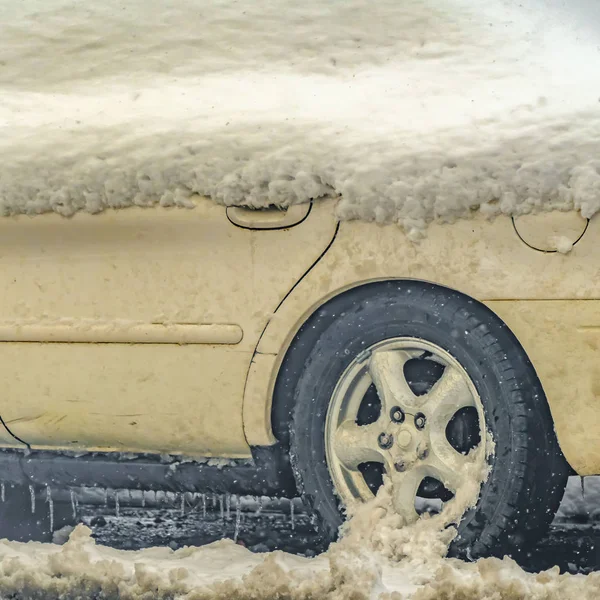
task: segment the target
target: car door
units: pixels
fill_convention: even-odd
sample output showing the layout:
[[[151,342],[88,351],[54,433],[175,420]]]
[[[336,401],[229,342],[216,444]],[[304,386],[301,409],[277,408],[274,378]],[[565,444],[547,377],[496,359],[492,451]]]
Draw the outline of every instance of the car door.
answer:
[[[8,431],[0,441],[4,446],[18,445],[17,438],[32,447],[71,450],[166,453],[190,456],[249,456],[242,423],[242,398],[246,375],[256,343],[273,310],[329,244],[336,228],[330,202],[295,206],[288,211],[272,210],[227,209],[206,198],[196,198],[195,209],[136,208],[66,219],[55,214],[0,220],[0,276],[4,292],[0,300],[0,376],[4,382],[0,413]]]

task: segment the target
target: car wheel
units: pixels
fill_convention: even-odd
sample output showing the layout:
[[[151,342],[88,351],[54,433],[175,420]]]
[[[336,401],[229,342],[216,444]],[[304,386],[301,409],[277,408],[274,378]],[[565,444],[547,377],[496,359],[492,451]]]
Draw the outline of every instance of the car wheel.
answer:
[[[71,507],[67,503],[59,502],[51,503],[47,501],[46,494],[38,489],[31,490],[28,486],[19,485],[11,486],[7,485],[4,489],[0,501],[0,538],[23,542],[34,541],[51,543],[53,532],[66,525],[72,525],[74,521]]]
[[[414,522],[424,510],[450,510],[453,500],[479,463],[488,474],[481,486],[476,505],[458,516],[458,533],[450,547],[450,555],[466,558],[517,553],[545,532],[563,495],[569,469],[557,443],[547,402],[533,367],[515,336],[490,309],[462,294],[443,287],[415,281],[369,283],[332,299],[313,314],[298,333],[283,364],[283,377],[294,390],[294,404],[289,441],[291,459],[298,486],[308,506],[312,508],[327,542],[335,540],[344,518],[344,506],[355,500],[370,500],[382,484],[384,472],[391,479],[393,504],[406,523]]]

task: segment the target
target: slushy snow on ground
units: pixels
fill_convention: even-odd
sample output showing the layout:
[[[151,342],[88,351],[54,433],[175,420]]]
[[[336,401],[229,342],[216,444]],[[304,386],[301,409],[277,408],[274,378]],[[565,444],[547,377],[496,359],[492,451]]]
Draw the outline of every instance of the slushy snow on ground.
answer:
[[[384,512],[388,503],[384,495],[352,523],[350,534],[323,555],[310,559],[279,552],[255,554],[229,540],[223,540],[198,548],[188,547],[173,551],[168,548],[153,548],[140,551],[123,551],[95,545],[86,526],[78,526],[64,546],[37,543],[23,544],[0,541],[0,597],[17,597],[21,600],[39,598],[45,600],[115,599],[134,600],[176,599],[189,600],[323,600],[368,600],[596,600],[600,586],[600,573],[581,575],[559,574],[558,568],[537,574],[528,574],[510,559],[484,559],[472,564],[442,557],[449,537],[432,527],[432,519],[424,520],[402,531],[392,527],[397,516]],[[585,494],[586,508],[579,480],[571,478],[563,505],[566,517],[598,505],[598,478],[590,478]],[[393,543],[375,550],[386,538]]]
[[[151,0],[76,2],[69,0],[0,1],[0,214],[100,212],[108,207],[163,205],[193,207],[193,194],[206,195],[225,205],[283,206],[325,196],[340,194],[339,217],[398,222],[415,237],[433,219],[450,221],[481,209],[486,215],[523,213],[539,209],[575,209],[590,218],[600,207],[600,60],[598,3],[577,1],[457,0],[348,0],[341,2],[274,0],[183,0],[173,3]]]

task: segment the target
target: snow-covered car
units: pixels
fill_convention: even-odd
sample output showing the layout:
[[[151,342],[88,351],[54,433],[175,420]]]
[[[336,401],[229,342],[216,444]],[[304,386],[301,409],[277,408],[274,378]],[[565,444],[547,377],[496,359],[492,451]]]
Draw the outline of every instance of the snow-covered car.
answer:
[[[56,214],[0,219],[1,284],[0,365],[3,383],[0,427],[1,535],[21,539],[45,539],[51,534],[48,503],[33,500],[76,486],[292,496],[302,494],[327,542],[336,538],[348,505],[370,499],[388,476],[394,506],[408,524],[419,518],[423,498],[444,510],[456,503],[461,490],[482,485],[475,506],[461,510],[451,552],[458,556],[496,555],[521,549],[544,532],[558,506],[568,474],[600,474],[600,408],[600,276],[596,252],[600,240],[596,224],[571,211],[491,219],[479,215],[450,224],[432,223],[425,238],[415,244],[398,226],[336,219],[334,198],[294,205],[285,210],[227,207],[197,196],[194,209],[138,208],[65,218]]]

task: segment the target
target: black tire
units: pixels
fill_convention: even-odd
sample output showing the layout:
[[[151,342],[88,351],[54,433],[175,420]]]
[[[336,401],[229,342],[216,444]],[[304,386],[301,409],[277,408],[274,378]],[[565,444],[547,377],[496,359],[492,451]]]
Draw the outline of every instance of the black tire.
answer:
[[[428,340],[447,351],[461,364],[472,380],[482,400],[487,427],[496,444],[489,477],[482,487],[477,505],[464,515],[449,551],[451,555],[463,558],[515,555],[545,533],[560,503],[569,472],[569,468],[558,446],[548,405],[534,368],[517,339],[502,321],[484,305],[456,291],[419,281],[392,281],[366,284],[334,298],[315,312],[299,331],[283,363],[276,389],[275,401],[293,392],[293,407],[285,407],[285,399],[274,414],[275,429],[281,429],[281,420],[292,411],[289,442],[291,460],[298,487],[308,507],[313,510],[327,544],[336,539],[344,516],[326,464],[324,433],[328,405],[336,384],[344,371],[361,350],[388,338],[406,336]]]
[[[50,507],[46,501],[44,492],[36,488],[33,510],[32,505],[31,492],[28,486],[17,485],[13,486],[6,485],[4,492],[4,501],[0,501],[0,538],[23,542],[33,541],[42,542],[52,542],[53,532],[66,525],[74,524],[71,507],[64,503],[55,502],[53,506],[52,525],[51,529]]]

